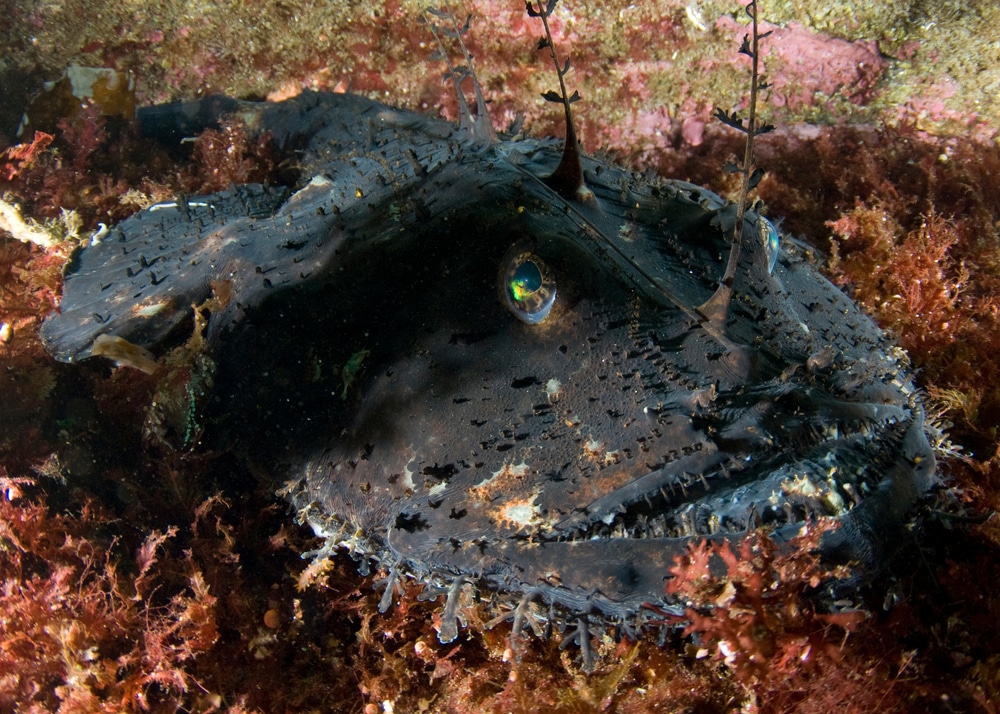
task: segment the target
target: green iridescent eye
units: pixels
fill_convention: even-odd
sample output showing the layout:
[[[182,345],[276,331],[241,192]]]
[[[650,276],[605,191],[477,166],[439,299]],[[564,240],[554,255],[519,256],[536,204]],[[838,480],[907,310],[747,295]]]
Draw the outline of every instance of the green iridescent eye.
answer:
[[[556,296],[556,286],[546,265],[538,257],[527,251],[509,252],[503,264],[499,278],[503,303],[514,316],[528,324],[537,324],[546,318],[555,302]]]
[[[510,286],[512,295],[515,301],[526,301],[542,287],[542,279],[541,272],[538,266],[534,261],[527,260],[516,267],[512,276]]]

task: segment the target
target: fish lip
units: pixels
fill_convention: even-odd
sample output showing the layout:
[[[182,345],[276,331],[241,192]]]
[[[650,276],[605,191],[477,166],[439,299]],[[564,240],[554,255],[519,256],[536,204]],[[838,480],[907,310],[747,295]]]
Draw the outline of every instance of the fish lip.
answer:
[[[709,442],[701,450],[652,471],[566,515],[545,534],[533,536],[546,542],[600,540],[644,541],[661,537],[646,533],[662,531],[665,537],[692,539],[741,533],[756,526],[797,527],[819,518],[841,518],[855,510],[882,487],[914,494],[904,499],[910,507],[927,488],[925,472],[933,472],[933,452],[923,432],[923,414],[919,407],[909,412],[894,405],[862,405],[845,403],[854,414],[868,410],[867,418],[837,423],[830,436],[815,442],[796,458],[755,464],[745,478],[738,478],[739,470],[725,470],[734,462],[726,451]],[[893,474],[872,466],[861,469],[850,458],[881,439],[880,453],[898,453],[899,449],[912,454],[912,466],[898,466]],[[898,486],[890,483],[894,478],[903,482]],[[748,452],[745,463],[750,464],[752,455]]]

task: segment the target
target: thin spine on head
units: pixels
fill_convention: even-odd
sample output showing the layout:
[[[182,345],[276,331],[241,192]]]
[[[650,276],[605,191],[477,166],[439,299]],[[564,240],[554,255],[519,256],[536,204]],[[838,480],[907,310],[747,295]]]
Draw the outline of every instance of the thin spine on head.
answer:
[[[567,93],[564,77],[570,69],[569,58],[561,66],[555,47],[547,19],[553,12],[558,0],[548,0],[544,7],[539,3],[537,11],[530,1],[525,2],[528,16],[541,18],[546,37],[540,39],[537,46],[539,50],[548,48],[556,69],[561,92],[548,91],[541,96],[547,101],[564,105],[566,128],[566,134],[563,155],[557,168],[545,181],[554,190],[568,200],[581,201],[589,201],[593,199],[593,195],[584,182],[579,145],[572,117],[571,104],[582,99],[576,90],[570,97]]]
[[[440,27],[433,22],[429,22],[429,27],[438,45],[440,58],[446,62],[448,70],[444,78],[451,79],[454,85],[460,109],[460,126],[483,144],[494,144],[497,140],[487,108],[482,89],[473,67],[473,56],[468,50],[463,38],[470,28],[471,13],[460,27],[446,2],[439,8],[427,8],[426,12],[432,16],[450,23],[451,27]],[[442,35],[456,39],[464,58],[465,64],[456,67],[452,65],[441,37]],[[473,116],[460,85],[467,76],[472,78],[476,102],[476,114]]]
[[[728,126],[745,134],[746,138],[743,161],[740,165],[728,164],[726,169],[741,174],[741,181],[732,246],[726,269],[719,287],[710,299],[696,309],[708,321],[714,323],[717,329],[724,330],[725,322],[732,296],[732,288],[740,253],[745,217],[748,205],[750,191],[756,187],[763,175],[763,171],[757,167],[754,152],[754,137],[773,131],[774,126],[766,123],[758,125],[756,109],[759,91],[770,86],[759,76],[759,42],[772,32],[760,33],[758,29],[758,15],[757,0],[752,0],[745,9],[751,20],[751,33],[744,36],[739,52],[751,57],[751,90],[746,124],[735,112],[730,113],[720,108],[716,109],[714,116]]]

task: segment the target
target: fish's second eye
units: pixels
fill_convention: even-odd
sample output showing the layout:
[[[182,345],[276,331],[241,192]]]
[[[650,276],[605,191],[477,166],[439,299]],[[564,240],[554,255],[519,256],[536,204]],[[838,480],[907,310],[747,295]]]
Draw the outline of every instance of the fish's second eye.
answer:
[[[545,263],[532,253],[523,251],[511,251],[505,260],[499,276],[503,304],[515,317],[528,324],[537,324],[546,318],[555,302],[556,294],[556,286]]]
[[[777,261],[780,250],[780,237],[778,232],[774,225],[766,218],[759,217],[759,227],[761,236],[761,240],[768,257],[768,272],[772,273]]]

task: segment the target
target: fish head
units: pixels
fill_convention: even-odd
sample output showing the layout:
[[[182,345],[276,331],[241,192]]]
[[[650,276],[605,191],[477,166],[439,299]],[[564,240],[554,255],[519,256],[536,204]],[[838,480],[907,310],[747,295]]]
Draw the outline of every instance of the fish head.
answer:
[[[614,618],[629,618],[645,603],[662,597],[670,565],[696,538],[735,539],[762,523],[789,537],[814,518],[843,517],[885,481],[886,469],[898,468],[907,491],[920,492],[934,467],[901,354],[849,300],[817,273],[809,256],[794,245],[783,246],[772,223],[752,211],[745,218],[743,242],[734,242],[735,206],[697,185],[645,178],[595,161],[586,165],[593,201],[583,204],[563,200],[539,180],[559,157],[551,148],[521,143],[516,161],[503,152],[478,159],[475,168],[459,165],[437,177],[433,218],[413,216],[401,230],[344,255],[342,276],[317,303],[334,311],[328,332],[339,347],[338,366],[361,354],[361,369],[341,377],[343,408],[326,443],[309,456],[289,487],[293,501],[323,533],[388,567],[430,578],[483,580],[516,598],[535,591],[572,610],[595,608]],[[722,324],[706,319],[698,309],[717,291],[732,250],[739,250],[731,307]],[[841,540],[848,558],[874,561],[877,544],[855,535]],[[866,508],[879,515],[892,500],[888,494]]]

